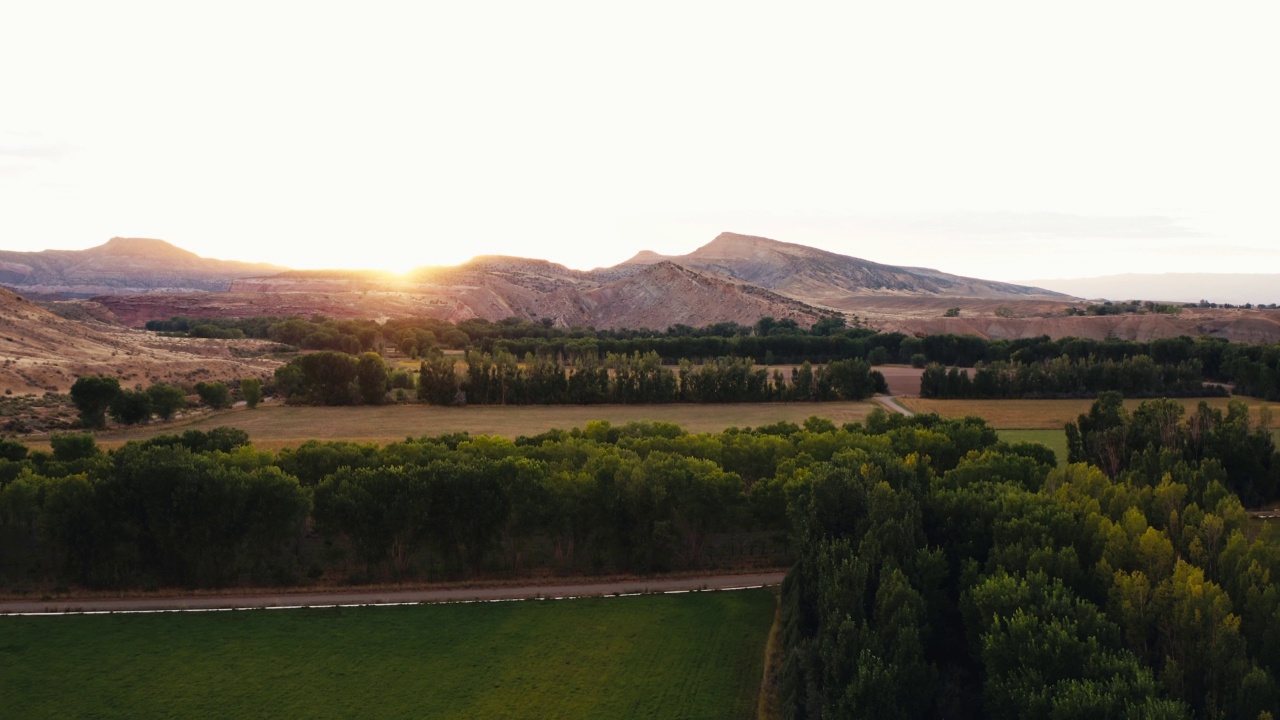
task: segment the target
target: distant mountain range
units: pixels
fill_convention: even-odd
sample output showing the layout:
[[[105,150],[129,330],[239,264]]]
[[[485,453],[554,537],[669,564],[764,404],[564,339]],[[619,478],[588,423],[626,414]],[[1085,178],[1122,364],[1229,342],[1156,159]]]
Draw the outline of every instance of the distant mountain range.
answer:
[[[1136,274],[1132,273],[1078,279],[1049,279],[1032,281],[1037,285],[1084,298],[1104,298],[1112,300],[1130,300],[1135,299],[1198,303],[1203,300],[1215,303],[1229,303],[1235,305],[1280,303],[1280,274],[1234,274],[1196,273]]]
[[[1253,341],[1280,340],[1280,312],[1189,308],[1174,315],[1068,316],[1068,309],[1084,307],[1078,297],[1263,303],[1276,298],[1247,290],[1238,295],[1202,291],[1201,276],[1117,276],[1111,288],[1046,281],[1029,286],[963,277],[923,268],[891,266],[767,238],[725,233],[687,255],[665,256],[645,251],[616,266],[581,272],[546,260],[484,255],[456,267],[424,267],[403,275],[367,270],[291,270],[277,266],[206,259],[160,240],[121,237],[85,251],[0,252],[0,283],[40,303],[0,294],[0,324],[7,324],[5,357],[22,361],[9,369],[27,375],[0,376],[3,387],[38,389],[64,385],[73,367],[129,360],[110,333],[177,315],[195,317],[312,316],[379,319],[420,316],[451,320],[516,318],[561,326],[649,328],[731,322],[748,325],[767,315],[807,326],[826,316],[843,315],[878,329],[915,334],[952,333],[1011,339],[1044,335],[1145,340],[1186,335]],[[215,368],[214,363],[164,359],[164,372],[196,373]],[[1141,284],[1142,277],[1153,277],[1198,291],[1175,292]],[[30,373],[44,366],[63,368],[52,375]],[[1247,286],[1238,275],[1225,280],[1236,289]],[[1270,276],[1260,276],[1264,287],[1280,287]],[[75,302],[42,302],[69,297]]]
[[[750,324],[767,315],[808,326],[825,315],[855,312],[866,297],[1070,300],[1066,296],[1044,289],[956,276],[929,269],[891,266],[767,238],[725,233],[688,255],[665,257],[646,251],[617,266],[581,272],[545,260],[485,255],[455,267],[421,268],[404,276],[368,271],[293,271],[277,267],[205,259],[157,239],[115,238],[104,245],[84,251],[0,252],[0,285],[41,296],[82,297],[92,295],[131,325],[176,314],[213,316],[255,309],[257,314],[316,312],[346,316],[427,315],[450,319],[518,317],[533,320],[549,319],[560,326],[649,327],[729,321]]]
[[[115,237],[102,245],[80,251],[48,250],[37,252],[0,251],[0,284],[21,293],[39,297],[85,298],[97,295],[150,292],[159,290],[216,292],[227,290],[231,282],[236,279],[280,272],[287,269],[276,265],[207,259],[159,239]]]
[[[664,256],[644,250],[622,265],[644,265],[666,261],[701,271],[714,273],[763,287],[791,297],[835,308],[853,308],[861,295],[889,295],[1021,299],[1036,297],[1055,297],[1066,299],[1061,293],[1039,288],[958,276],[924,268],[886,265],[797,244],[781,242],[761,237],[724,233],[686,256]]]

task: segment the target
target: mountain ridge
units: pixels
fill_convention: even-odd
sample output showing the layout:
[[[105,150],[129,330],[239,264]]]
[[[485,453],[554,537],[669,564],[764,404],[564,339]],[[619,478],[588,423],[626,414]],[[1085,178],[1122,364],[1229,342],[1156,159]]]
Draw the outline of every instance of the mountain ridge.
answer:
[[[872,294],[889,294],[1018,299],[1036,297],[1068,299],[1068,295],[1040,288],[959,276],[927,268],[916,268],[888,265],[808,246],[730,232],[723,232],[710,242],[683,256],[661,256],[645,250],[625,263],[652,263],[662,259],[759,285],[784,295],[840,310],[855,308],[857,297]]]
[[[87,298],[95,295],[164,291],[227,291],[234,279],[278,272],[288,269],[276,265],[204,258],[161,239],[114,237],[102,244],[83,250],[49,250],[30,252],[0,250],[0,284],[19,293],[50,298]]]
[[[177,314],[206,316],[253,311],[265,314],[307,311],[352,316],[428,315],[456,321],[475,317],[496,320],[511,316],[529,320],[549,320],[561,326],[588,325],[598,327],[697,325],[729,321],[750,324],[763,315],[791,319],[805,327],[830,314],[854,315],[867,296],[1020,298],[1065,298],[1047,291],[920,269],[906,269],[769,238],[725,232],[688,254],[673,257],[643,250],[630,260],[608,268],[577,270],[547,259],[483,254],[456,266],[414,268],[402,274],[363,270],[293,270],[276,266],[204,259],[166,241],[148,238],[116,238],[86,251],[0,252],[0,285],[46,297],[92,298],[132,325]]]

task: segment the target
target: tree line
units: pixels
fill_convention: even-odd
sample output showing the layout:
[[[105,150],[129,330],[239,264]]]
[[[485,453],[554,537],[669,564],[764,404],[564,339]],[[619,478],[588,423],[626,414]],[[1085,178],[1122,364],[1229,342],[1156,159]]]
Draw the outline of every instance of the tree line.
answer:
[[[1227,391],[1221,386],[1205,384],[1201,363],[1196,359],[1158,364],[1148,356],[1141,355],[1115,360],[1092,357],[1075,359],[1065,356],[1049,360],[1032,362],[997,361],[976,364],[971,378],[968,370],[934,364],[928,365],[921,377],[921,396],[927,398],[991,399],[996,398],[1071,398],[1094,397],[1103,392],[1114,391],[1132,397],[1188,397],[1227,396]]]
[[[459,373],[458,357],[433,351],[421,362],[415,390],[419,401],[440,405],[498,405],[622,403],[626,404],[860,400],[888,389],[882,374],[860,359],[840,360],[816,367],[806,362],[786,376],[781,371],[755,367],[750,359],[720,358],[698,365],[683,359],[676,370],[664,365],[657,354],[609,355],[597,360],[586,358],[568,367],[555,357],[527,354],[522,361],[503,349],[493,354],[472,350],[463,357],[464,369]],[[276,371],[273,388],[289,402],[334,405],[384,402],[388,389],[414,389],[415,380],[402,370],[389,370],[379,354],[367,352],[357,358],[336,351],[321,351],[300,356]]]
[[[391,349],[413,358],[425,358],[434,350],[476,350],[494,355],[501,350],[520,358],[528,354],[557,357],[564,364],[575,364],[588,357],[597,362],[608,355],[658,354],[664,364],[676,364],[682,359],[749,358],[763,365],[813,363],[856,358],[878,365],[898,362],[923,367],[930,363],[965,368],[1000,362],[1029,366],[1064,358],[1076,362],[1120,362],[1146,356],[1158,365],[1175,367],[1198,361],[1205,381],[1237,384],[1240,393],[1271,400],[1280,399],[1280,343],[1231,343],[1219,338],[1163,338],[1147,342],[1104,339],[1035,337],[1007,340],[965,335],[939,334],[916,337],[897,332],[880,333],[838,317],[823,318],[806,330],[793,321],[763,317],[756,324],[717,323],[698,328],[676,324],[664,330],[632,329],[557,328],[549,321],[531,322],[510,318],[496,322],[473,318],[457,324],[423,317],[385,321],[262,317],[231,319],[196,319],[180,316],[146,323],[149,330],[205,337],[245,337],[269,339],[297,349],[338,351],[353,355],[371,351],[384,353]]]
[[[782,639],[786,657],[780,681],[786,717],[1159,718],[1270,717],[1277,709],[1276,673],[1280,673],[1280,558],[1271,535],[1256,536],[1234,488],[1273,501],[1279,460],[1269,433],[1251,426],[1241,405],[1224,417],[1204,407],[1184,423],[1170,402],[1147,402],[1129,417],[1110,395],[1079,419],[1072,442],[1072,459],[1126,458],[1103,469],[1083,462],[1059,468],[1009,449],[987,446],[954,459],[876,450],[837,455],[808,467],[806,481],[787,485],[796,562],[782,589]],[[1237,463],[1244,455],[1259,458],[1252,467]]]
[[[5,446],[0,468],[0,572],[9,583],[41,578],[91,587],[210,586],[294,582],[304,574],[364,580],[457,578],[483,573],[517,573],[540,567],[568,573],[647,572],[715,567],[739,557],[765,557],[772,565],[786,560],[786,487],[810,464],[855,446],[873,446],[883,441],[864,427],[811,418],[803,427],[790,423],[710,434],[691,434],[667,423],[633,423],[618,427],[605,422],[513,440],[461,434],[411,439],[385,446],[315,441],[275,453],[254,449],[242,431],[226,428],[162,436],[103,452],[89,435],[56,435],[49,453]],[[931,419],[921,420],[892,440],[905,452],[926,449],[951,458],[996,438],[980,423]]]
[[[70,389],[70,398],[77,409],[81,426],[88,429],[104,429],[108,414],[119,424],[130,425],[150,422],[152,418],[167,420],[189,405],[187,390],[180,386],[166,383],[156,383],[144,389],[140,385],[134,389],[122,388],[118,379],[110,376],[79,376]],[[231,407],[233,400],[233,390],[222,381],[195,382],[193,389],[201,404],[214,409]],[[257,378],[244,378],[238,384],[239,393],[250,409],[254,409],[263,397],[262,381]]]

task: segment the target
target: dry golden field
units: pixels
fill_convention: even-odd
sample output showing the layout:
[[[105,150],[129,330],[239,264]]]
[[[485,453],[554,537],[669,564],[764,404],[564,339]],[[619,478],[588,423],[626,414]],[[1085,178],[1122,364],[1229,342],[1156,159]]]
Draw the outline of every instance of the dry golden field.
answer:
[[[732,426],[759,426],[781,421],[800,422],[813,415],[831,419],[838,424],[862,420],[875,405],[861,402],[832,402],[824,403],[775,403],[571,406],[477,406],[458,408],[412,404],[404,405],[333,407],[305,407],[265,405],[251,411],[242,409],[204,415],[193,421],[153,425],[131,430],[99,433],[99,444],[112,448],[127,441],[193,429],[206,430],[220,426],[238,427],[248,433],[256,445],[268,449],[296,446],[308,440],[346,440],[384,444],[418,436],[458,432],[507,436],[532,435],[552,429],[581,427],[591,420],[606,420],[618,426],[633,421],[660,421],[677,423],[690,432],[716,432]]]
[[[1010,400],[987,400],[899,398],[899,402],[915,413],[935,413],[950,418],[972,415],[981,417],[997,429],[1062,429],[1066,423],[1075,421],[1080,414],[1087,413],[1094,401],[1089,399],[1055,400],[1014,399]],[[1193,412],[1201,401],[1225,412],[1229,398],[1186,398],[1175,400],[1186,408],[1188,413]],[[1267,403],[1253,398],[1236,397],[1248,404],[1256,422],[1261,407]],[[1138,399],[1125,399],[1125,407],[1131,412],[1143,401]],[[1280,428],[1280,413],[1271,418],[1270,427]]]

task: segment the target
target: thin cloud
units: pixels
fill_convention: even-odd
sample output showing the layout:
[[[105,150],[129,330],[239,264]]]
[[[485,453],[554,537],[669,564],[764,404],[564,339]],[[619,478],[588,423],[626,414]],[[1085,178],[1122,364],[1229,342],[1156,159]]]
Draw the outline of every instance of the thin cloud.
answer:
[[[0,158],[17,158],[27,160],[54,161],[60,160],[68,154],[68,149],[65,145],[47,144],[0,144]]]
[[[1181,245],[1169,249],[1172,253],[1190,256],[1209,257],[1216,257],[1228,256],[1239,257],[1243,256],[1252,257],[1280,257],[1280,249],[1248,246],[1196,245]]]
[[[1004,236],[1078,238],[1124,238],[1139,239],[1205,237],[1205,233],[1184,225],[1180,218],[1156,215],[1122,216],[1099,216],[1053,213],[929,213],[921,215],[892,215],[851,218],[850,224],[864,229],[935,235],[951,235]]]

